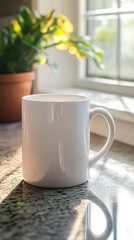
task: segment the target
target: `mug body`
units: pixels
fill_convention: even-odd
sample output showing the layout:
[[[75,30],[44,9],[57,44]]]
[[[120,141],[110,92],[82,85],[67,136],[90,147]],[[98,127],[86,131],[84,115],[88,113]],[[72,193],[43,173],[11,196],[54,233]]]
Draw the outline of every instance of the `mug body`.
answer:
[[[24,96],[22,102],[22,156],[23,178],[29,184],[42,187],[52,188],[69,187],[81,184],[88,180],[89,162],[89,98],[85,96],[60,94],[36,94],[38,95]]]

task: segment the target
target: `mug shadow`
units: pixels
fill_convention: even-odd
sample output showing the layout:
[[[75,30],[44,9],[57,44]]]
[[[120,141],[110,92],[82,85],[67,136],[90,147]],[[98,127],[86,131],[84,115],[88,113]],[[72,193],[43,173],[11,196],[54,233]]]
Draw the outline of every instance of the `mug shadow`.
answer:
[[[62,189],[46,189],[32,186],[27,184],[22,180],[18,185],[7,197],[0,205],[0,233],[1,239],[15,239],[13,240],[22,239],[39,239],[51,240],[49,239],[57,240],[55,239],[62,240],[66,239],[73,240],[79,239],[88,240],[86,239],[95,240],[104,240],[108,238],[112,230],[112,221],[111,216],[105,204],[88,189],[88,185],[89,184],[85,183],[79,186]],[[91,229],[93,213],[92,209],[96,206],[105,216],[106,222],[106,226],[102,226],[102,234],[98,235]],[[96,215],[95,218],[97,218],[100,216]]]

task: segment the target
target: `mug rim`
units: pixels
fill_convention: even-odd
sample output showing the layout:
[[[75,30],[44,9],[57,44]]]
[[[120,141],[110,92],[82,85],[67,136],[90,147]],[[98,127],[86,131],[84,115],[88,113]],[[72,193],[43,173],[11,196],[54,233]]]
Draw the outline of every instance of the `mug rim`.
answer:
[[[82,94],[78,94],[62,93],[45,93],[41,94],[37,94],[27,95],[23,97],[22,96],[22,100],[26,101],[35,102],[47,102],[45,103],[50,102],[50,103],[53,102],[58,103],[67,102],[65,103],[74,102],[81,102],[86,101],[88,100],[89,102],[89,97],[86,95]],[[49,97],[48,99],[46,98],[50,96],[50,97],[54,96],[58,98],[56,99],[57,98],[53,99],[55,98],[50,99]],[[61,96],[64,96],[64,98],[61,98]],[[67,98],[68,96],[68,100]],[[71,98],[72,96],[72,100]],[[43,97],[45,98],[42,98]]]

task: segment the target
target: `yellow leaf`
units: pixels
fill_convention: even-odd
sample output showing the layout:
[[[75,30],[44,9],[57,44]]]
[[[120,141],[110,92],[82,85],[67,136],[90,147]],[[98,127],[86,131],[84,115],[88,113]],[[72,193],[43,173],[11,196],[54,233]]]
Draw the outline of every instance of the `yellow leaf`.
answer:
[[[69,45],[69,52],[72,54],[76,54],[77,52],[77,48],[71,45],[70,47]]]
[[[65,22],[63,25],[63,28],[65,32],[70,33],[74,32],[73,31],[73,25],[68,21],[69,22]]]
[[[77,51],[76,55],[78,59],[81,59],[86,57],[86,55],[79,51]]]
[[[38,63],[42,65],[44,65],[46,63],[47,59],[45,57],[42,57],[38,58]]]
[[[55,43],[61,42],[62,41],[66,41],[68,38],[69,37],[64,34],[60,35],[56,34],[55,33],[53,39]]]
[[[21,28],[18,21],[15,19],[11,21],[11,24],[14,32],[18,33],[21,32]]]
[[[65,44],[60,44],[55,47],[59,50],[67,50],[67,45]]]
[[[72,33],[73,31],[73,26],[69,19],[65,16],[64,15],[60,15],[58,19],[57,18],[57,23],[62,29],[65,33]]]

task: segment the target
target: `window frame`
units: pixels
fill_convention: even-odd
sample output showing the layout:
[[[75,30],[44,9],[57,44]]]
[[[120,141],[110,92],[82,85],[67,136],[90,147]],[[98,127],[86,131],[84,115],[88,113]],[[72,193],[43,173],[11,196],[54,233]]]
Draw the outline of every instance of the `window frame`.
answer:
[[[78,63],[79,65],[78,70],[79,68],[79,71],[78,76],[79,74],[78,86],[95,90],[107,92],[117,94],[126,95],[132,97],[134,97],[134,82],[129,81],[113,80],[94,77],[87,77],[86,73],[87,69],[86,67],[87,61],[85,60],[83,60]],[[87,7],[87,0],[79,0],[78,5],[78,24],[79,28],[78,29],[78,34],[81,35],[85,35],[86,33],[86,26],[87,12],[88,14]],[[103,13],[105,15],[109,14],[109,10],[105,9]],[[118,14],[116,9],[111,9],[110,13],[116,13]],[[127,11],[123,8],[119,10],[122,13],[126,13]],[[134,10],[129,9],[128,13],[129,12],[134,12]],[[99,14],[102,13],[100,10]],[[90,16],[92,13],[93,12],[90,12]],[[118,41],[117,46],[119,43]],[[120,24],[119,21],[118,24]]]

